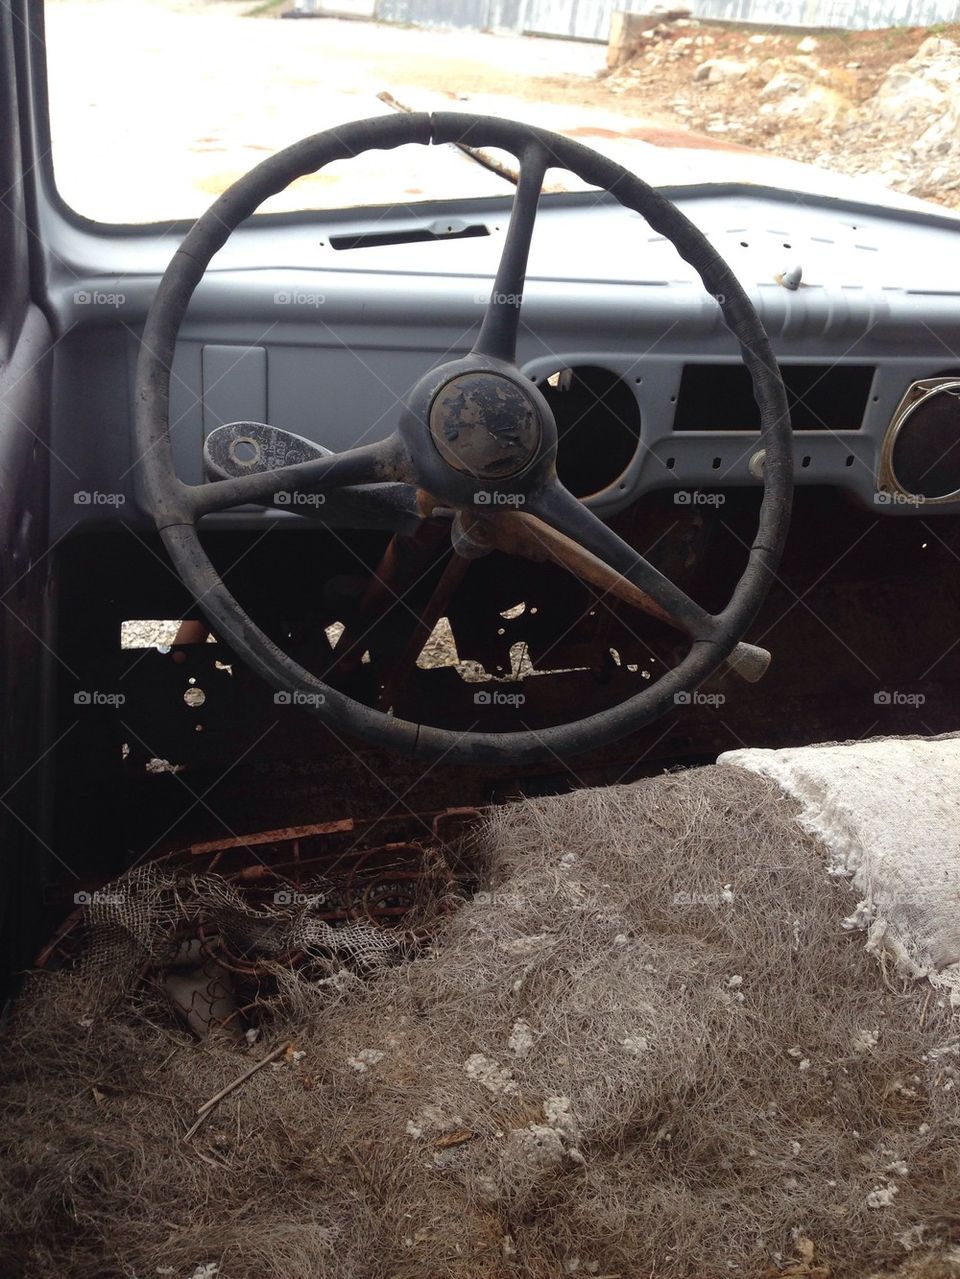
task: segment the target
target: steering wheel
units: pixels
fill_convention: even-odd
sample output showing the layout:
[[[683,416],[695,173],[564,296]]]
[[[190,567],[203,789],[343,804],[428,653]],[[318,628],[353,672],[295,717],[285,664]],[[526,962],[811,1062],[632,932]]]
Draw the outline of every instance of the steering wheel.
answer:
[[[726,662],[747,679],[760,678],[770,654],[741,642],[773,579],[787,534],[793,485],[791,431],[785,390],[766,334],[751,302],[724,260],[695,226],[667,199],[617,163],[559,135],[512,121],[465,114],[441,113],[380,117],[351,123],[304,139],[264,161],[229,188],[193,226],[167,268],[150,307],[140,349],[135,388],[138,496],[152,517],[176,569],[219,637],[270,684],[304,704],[335,730],[405,754],[470,764],[519,764],[571,757],[615,740],[659,717]],[[496,279],[470,354],[429,370],[407,395],[395,430],[387,439],[332,454],[271,426],[219,427],[206,441],[207,470],[224,478],[187,486],[175,475],[169,430],[169,385],[176,338],[189,302],[213,255],[265,199],[334,160],[408,144],[458,144],[507,150],[520,162],[517,187]],[[516,732],[460,732],[408,721],[363,704],[321,681],[279,648],[247,615],[215,571],[198,538],[197,523],[206,514],[249,503],[267,504],[290,492],[375,502],[378,494],[406,493],[408,501],[396,503],[397,520],[448,518],[455,552],[471,557],[495,548],[561,564],[592,585],[673,624],[693,640],[684,659],[652,684],[614,706],[570,723],[535,729],[526,724]],[[556,474],[557,428],[546,399],[516,365],[516,344],[530,241],[544,174],[549,167],[562,167],[642,215],[697,272],[739,343],[760,411],[763,491],[758,531],[742,574],[724,610],[708,613],[624,541],[561,484]]]

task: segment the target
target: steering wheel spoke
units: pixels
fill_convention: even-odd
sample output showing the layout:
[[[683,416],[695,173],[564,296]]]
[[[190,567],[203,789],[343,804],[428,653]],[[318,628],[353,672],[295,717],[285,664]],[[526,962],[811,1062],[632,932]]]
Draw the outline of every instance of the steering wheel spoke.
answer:
[[[627,595],[621,590],[613,590],[623,599],[630,593],[635,598],[627,600],[696,639],[710,639],[716,627],[716,620],[602,521],[561,484],[557,482],[545,489],[528,503],[528,508],[539,524],[550,530],[545,535],[558,547],[571,571],[587,580],[603,572],[598,565],[627,584]],[[613,589],[612,580],[596,584]],[[555,540],[557,533],[563,537],[565,545]]]
[[[693,640],[714,641],[719,639],[723,621],[706,611],[595,515],[557,481],[535,497],[527,512],[509,512],[496,517],[511,526],[520,552],[531,558],[548,559],[568,569],[581,579],[689,635]],[[752,683],[762,677],[769,664],[771,654],[759,647],[741,643],[732,652],[727,662],[737,674]]]
[[[233,449],[221,447],[222,439],[205,448],[205,459],[212,461],[209,470],[229,476],[206,484],[186,488],[187,502],[193,518],[245,504],[273,505],[282,510],[322,505],[325,491],[360,485],[414,482],[409,461],[397,436],[340,453],[323,450],[313,457],[263,470],[252,469],[279,454],[262,451],[255,456],[245,454],[241,445],[255,445],[264,438],[263,432],[287,435],[262,424],[243,423],[217,429],[225,433],[238,426],[244,432],[232,441]],[[210,441],[219,433],[212,432]],[[250,428],[259,428],[260,435]]]
[[[484,315],[479,335],[473,349],[475,354],[514,363],[516,355],[516,344],[530,245],[544,176],[550,160],[548,152],[538,143],[532,142],[519,154],[520,172],[505,241],[494,284]]]

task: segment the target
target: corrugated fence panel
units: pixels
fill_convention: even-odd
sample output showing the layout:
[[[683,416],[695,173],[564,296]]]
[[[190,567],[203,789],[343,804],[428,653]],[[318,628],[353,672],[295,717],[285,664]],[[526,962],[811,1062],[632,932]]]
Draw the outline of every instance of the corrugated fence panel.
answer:
[[[607,0],[524,0],[522,30],[530,33],[568,36],[581,39],[607,41],[609,34],[610,16],[614,9],[636,12],[648,11],[652,6],[652,0],[625,0],[612,3]]]
[[[642,12],[652,7],[652,0],[376,0],[376,17],[379,21],[415,24],[419,26],[509,30],[607,42],[611,14],[615,9]],[[861,29],[894,26],[927,26],[942,22],[960,21],[960,0],[685,0],[696,17],[747,22],[769,26],[830,27]]]
[[[376,0],[375,16],[378,21],[411,24],[424,27],[461,28],[483,30],[489,27],[490,0]]]
[[[692,0],[689,6],[698,17],[766,24],[771,26],[786,25],[856,29],[867,29],[897,26],[927,26],[942,22],[960,21],[960,2],[956,0]]]

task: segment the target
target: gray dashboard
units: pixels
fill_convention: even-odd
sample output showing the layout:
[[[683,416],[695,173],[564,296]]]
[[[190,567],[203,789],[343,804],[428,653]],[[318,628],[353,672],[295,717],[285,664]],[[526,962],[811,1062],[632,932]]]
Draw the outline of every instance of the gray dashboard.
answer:
[[[266,420],[338,450],[391,432],[405,391],[430,367],[470,349],[502,247],[509,202],[496,199],[458,205],[356,210],[325,217],[252,219],[222,249],[194,297],[178,345],[171,390],[172,431],[178,471],[186,481],[200,481],[203,436],[226,420]],[[726,258],[753,299],[796,400],[796,477],[798,484],[837,486],[883,515],[914,515],[918,504],[878,497],[878,475],[885,436],[908,386],[919,379],[960,374],[960,219],[863,208],[791,193],[709,187],[670,193]],[[714,300],[668,242],[609,198],[580,194],[544,198],[533,240],[519,343],[520,367],[542,386],[564,389],[564,371],[590,370],[595,388],[617,385],[618,403],[632,406],[602,430],[633,432],[631,448],[589,498],[596,510],[612,514],[644,492],[667,487],[686,495],[758,483],[749,463],[759,447],[748,388],[737,375],[738,351]],[[132,390],[140,330],[160,274],[183,233],[179,227],[113,235],[59,220],[45,232],[54,247],[47,286],[57,330],[53,436],[52,537],[85,520],[144,522],[133,489]],[[231,525],[297,518],[282,512],[251,510],[214,518]],[[583,458],[605,453],[604,431],[577,424]],[[803,281],[791,290],[777,278],[799,266]],[[937,505],[937,511],[957,511],[960,499]]]

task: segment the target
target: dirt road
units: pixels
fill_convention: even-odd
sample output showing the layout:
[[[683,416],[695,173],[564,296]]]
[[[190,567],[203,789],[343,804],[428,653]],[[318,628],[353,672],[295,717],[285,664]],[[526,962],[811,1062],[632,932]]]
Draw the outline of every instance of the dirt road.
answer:
[[[471,33],[433,32],[339,19],[296,21],[248,17],[249,3],[154,0],[51,0],[46,9],[54,156],[61,192],[81,213],[111,221],[139,221],[198,215],[218,193],[265,156],[309,134],[355,119],[391,112],[376,96],[385,89],[418,106],[424,93],[448,109],[464,109],[477,93],[496,97],[499,113],[523,117],[542,96],[540,83],[565,86],[570,101],[576,103],[576,86],[589,87],[604,64],[604,48],[584,43]],[[424,148],[352,162],[349,171],[335,165],[271,207],[329,207],[352,203],[383,203],[399,196],[484,195],[510,188],[471,162],[446,153],[439,169]]]

